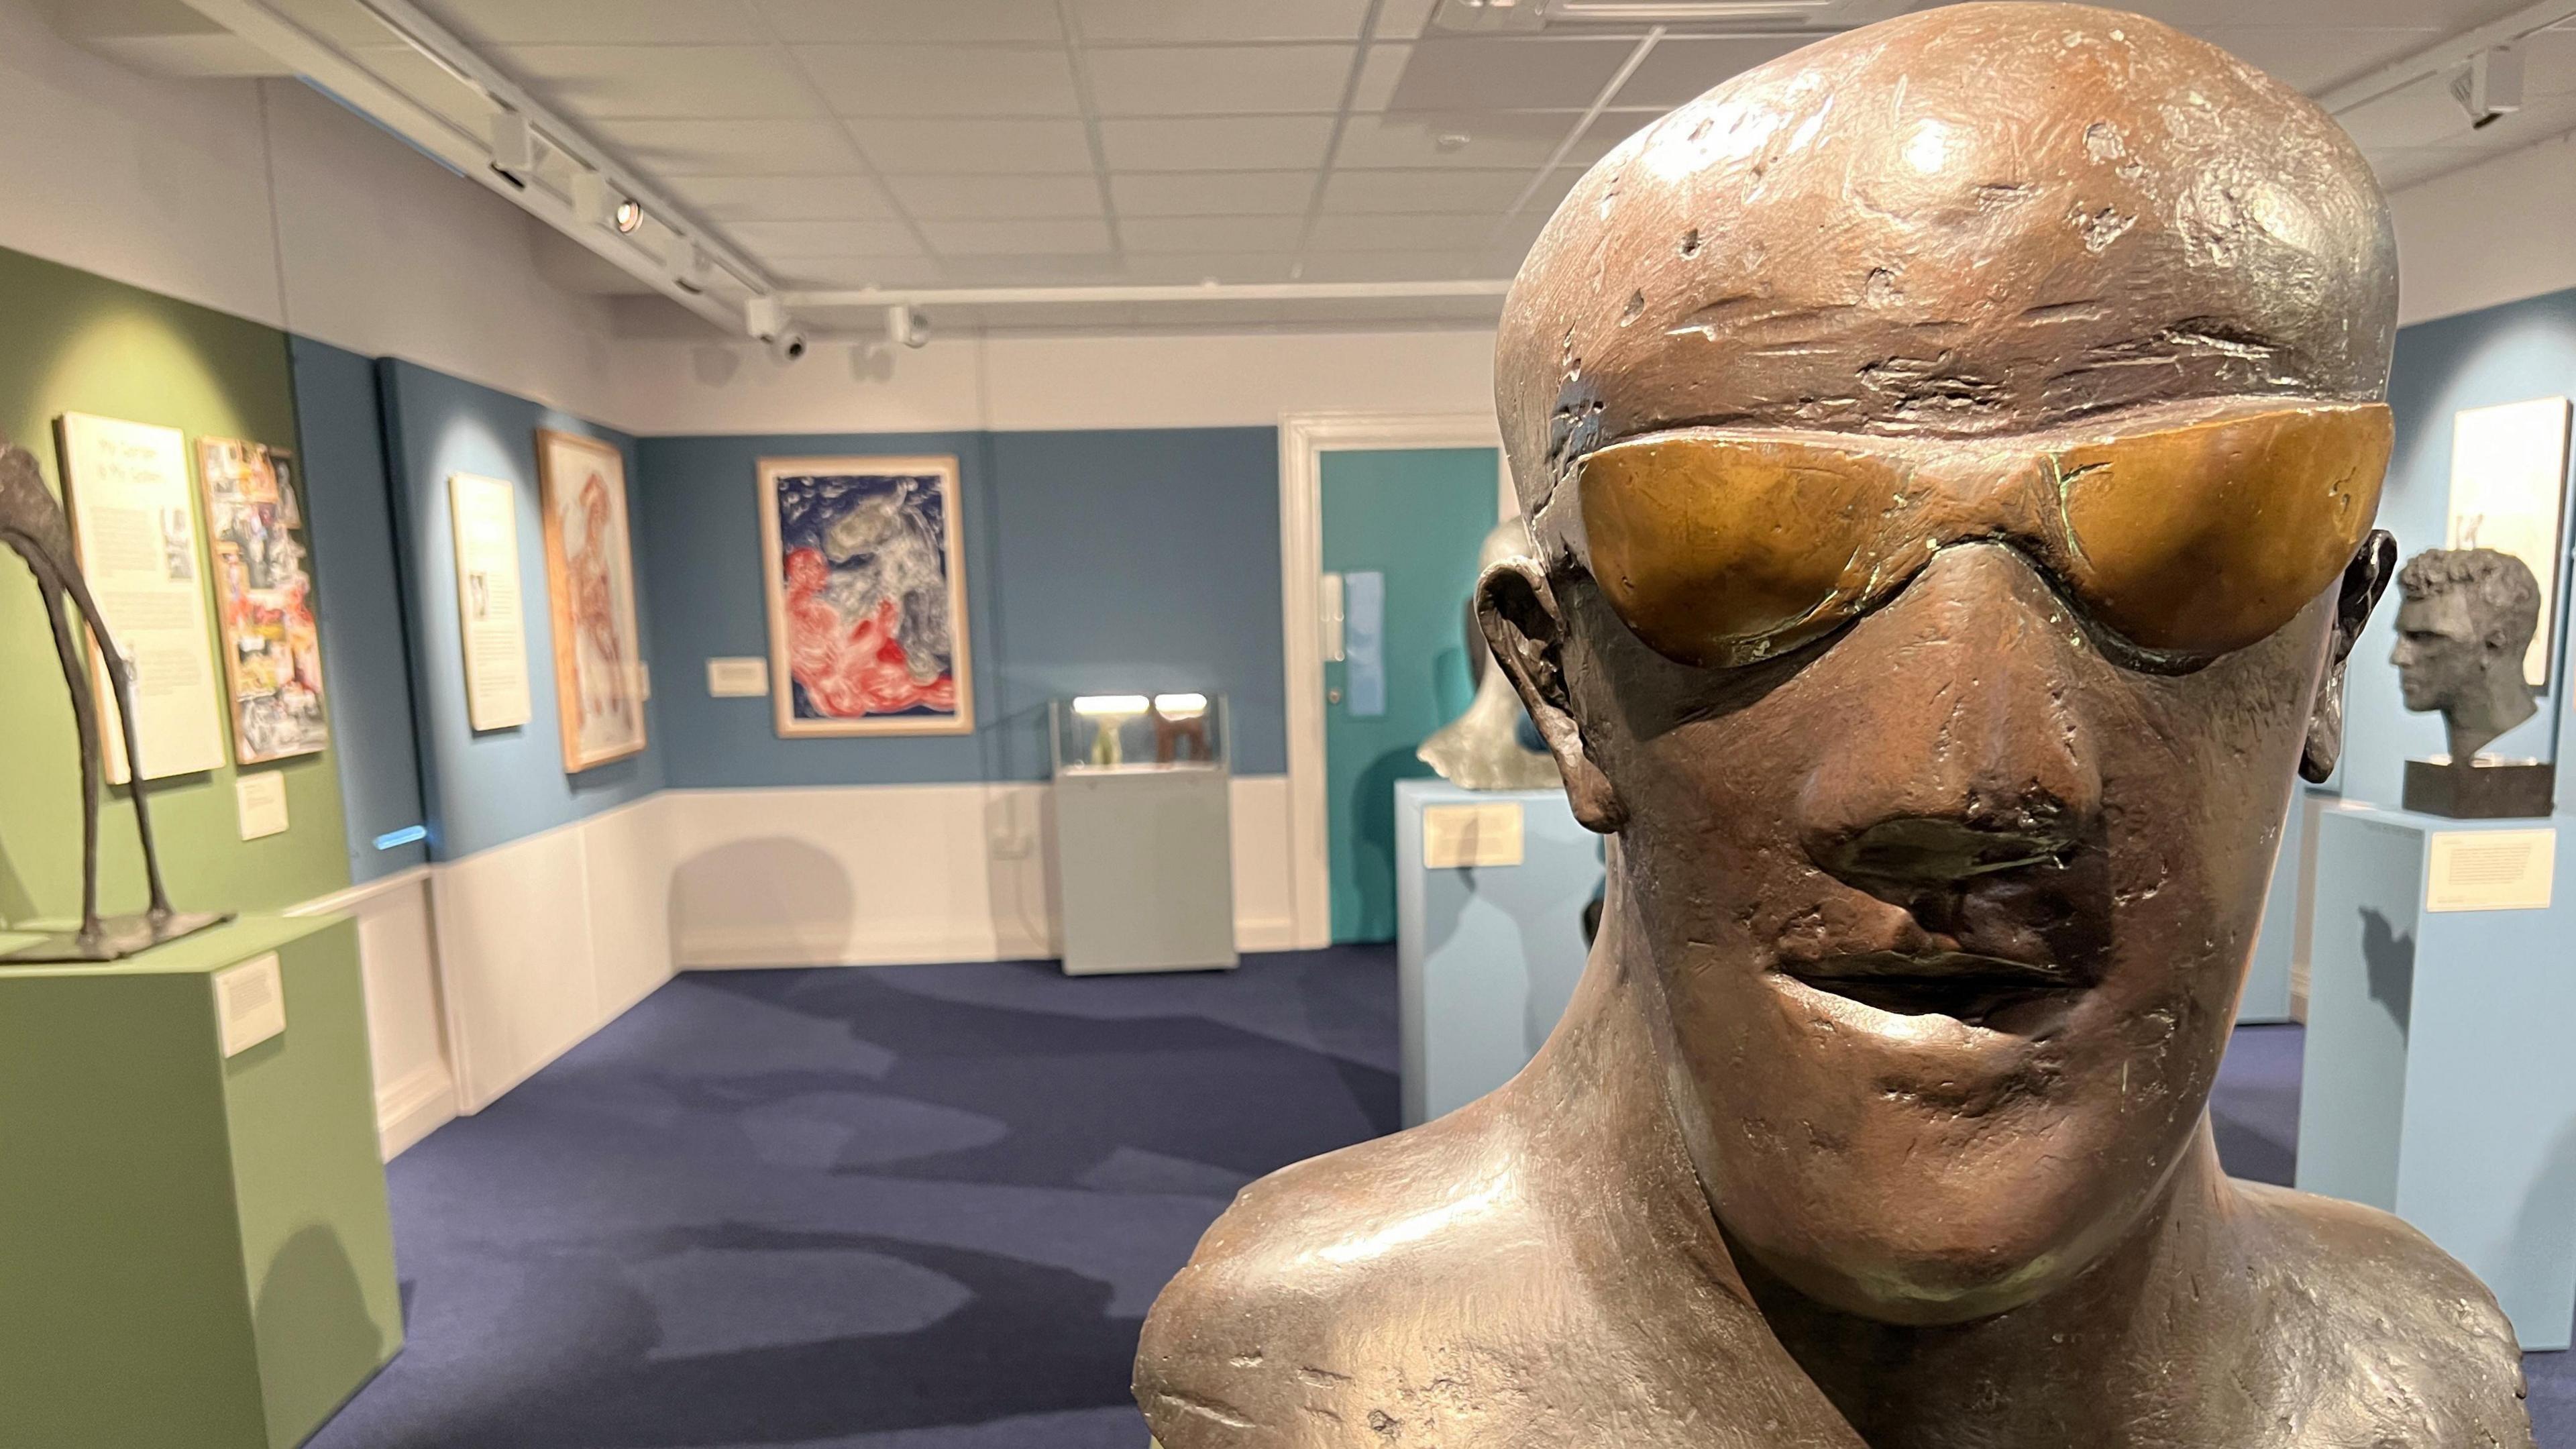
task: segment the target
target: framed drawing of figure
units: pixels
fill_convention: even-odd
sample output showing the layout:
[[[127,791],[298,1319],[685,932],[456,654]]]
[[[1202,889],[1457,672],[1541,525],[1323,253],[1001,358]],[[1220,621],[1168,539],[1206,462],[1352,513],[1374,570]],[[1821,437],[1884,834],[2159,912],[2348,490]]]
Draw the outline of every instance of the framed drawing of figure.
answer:
[[[248,765],[319,752],[328,741],[310,554],[294,482],[293,455],[256,442],[206,437],[196,443],[204,497],[237,763]]]
[[[569,774],[641,752],[647,743],[623,453],[615,446],[587,436],[540,429],[537,447],[563,763]]]
[[[775,727],[781,737],[970,733],[974,725],[957,459],[945,457],[764,458],[759,465],[759,495]]]

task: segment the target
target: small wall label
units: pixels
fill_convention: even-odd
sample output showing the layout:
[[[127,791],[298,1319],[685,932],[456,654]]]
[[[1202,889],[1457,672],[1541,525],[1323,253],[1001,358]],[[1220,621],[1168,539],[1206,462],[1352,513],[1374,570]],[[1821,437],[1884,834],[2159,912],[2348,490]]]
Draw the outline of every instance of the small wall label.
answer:
[[[1524,819],[1522,806],[1514,802],[1425,806],[1423,814],[1423,849],[1425,867],[1436,869],[1453,868],[1517,866],[1524,860]]]
[[[212,976],[223,1055],[228,1058],[282,1034],[287,1026],[278,953],[271,952]]]
[[[2434,832],[2429,838],[2426,905],[2427,912],[2542,910],[2551,906],[2555,859],[2556,829]]]
[[[709,696],[719,698],[767,698],[770,693],[768,661],[760,657],[710,657],[707,661],[707,684]]]
[[[281,770],[269,769],[237,774],[235,782],[239,837],[245,841],[283,833],[290,827],[285,779]]]

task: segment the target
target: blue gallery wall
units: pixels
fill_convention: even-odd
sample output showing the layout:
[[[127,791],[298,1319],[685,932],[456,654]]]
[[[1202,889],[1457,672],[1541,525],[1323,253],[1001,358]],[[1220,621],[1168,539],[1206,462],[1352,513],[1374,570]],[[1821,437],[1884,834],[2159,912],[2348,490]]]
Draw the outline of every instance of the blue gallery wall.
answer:
[[[2390,395],[2398,442],[2381,507],[2380,523],[2396,535],[2403,558],[2443,545],[2446,528],[2454,414],[2463,409],[2576,393],[2576,289],[2408,327],[2398,334]],[[2348,681],[2346,750],[2341,783],[2346,798],[2393,806],[2402,798],[2404,760],[2441,754],[2447,745],[2439,714],[2410,714],[2403,705],[2390,655],[2398,596],[2393,586],[2353,656]],[[2564,685],[2568,578],[2563,560],[2556,658],[2550,687],[2533,718],[2490,747],[2507,756],[2553,759],[2570,696]],[[2562,783],[2558,808],[2576,810],[2576,796]]]
[[[376,879],[427,860],[427,845],[417,840],[379,850],[377,838],[424,822],[394,511],[386,465],[373,359],[294,335],[288,347],[299,425],[299,462],[322,607],[318,619],[353,884]]]
[[[398,512],[417,731],[434,859],[451,859],[568,823],[651,794],[665,784],[658,712],[648,706],[648,748],[644,753],[567,776],[561,754],[535,445],[538,428],[589,434],[618,446],[627,456],[630,514],[637,510],[635,440],[540,404],[397,359],[385,359],[377,373]],[[460,471],[509,480],[518,488],[520,566],[533,713],[527,725],[477,733],[469,727],[447,480]],[[637,605],[646,658],[652,659],[652,565],[639,553]],[[664,688],[659,668],[653,670],[656,695]]]
[[[667,437],[639,441],[641,571],[660,623],[653,636],[657,718],[673,787],[720,787],[943,783],[1044,779],[1048,765],[1044,731],[1047,700],[1060,693],[1186,689],[1225,693],[1234,709],[1236,773],[1285,772],[1276,435],[1271,427],[1053,432]],[[977,722],[975,735],[779,740],[768,699],[712,699],[704,686],[708,657],[768,655],[756,495],[757,460],[767,456],[929,454],[959,457]]]

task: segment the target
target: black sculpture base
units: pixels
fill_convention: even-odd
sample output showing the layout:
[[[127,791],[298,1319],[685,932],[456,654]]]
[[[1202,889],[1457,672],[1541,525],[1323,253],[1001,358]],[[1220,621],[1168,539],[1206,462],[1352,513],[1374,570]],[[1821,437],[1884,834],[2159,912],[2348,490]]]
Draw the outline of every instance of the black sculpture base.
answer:
[[[2465,769],[2444,761],[2408,760],[2402,802],[2407,811],[2459,819],[2536,818],[2550,815],[2554,804],[2555,764],[2535,762],[2474,762]]]
[[[170,941],[232,920],[231,912],[219,913],[175,913],[156,921],[147,914],[101,918],[99,933],[87,939],[75,932],[49,933],[33,943],[15,950],[0,952],[0,966],[116,961]]]

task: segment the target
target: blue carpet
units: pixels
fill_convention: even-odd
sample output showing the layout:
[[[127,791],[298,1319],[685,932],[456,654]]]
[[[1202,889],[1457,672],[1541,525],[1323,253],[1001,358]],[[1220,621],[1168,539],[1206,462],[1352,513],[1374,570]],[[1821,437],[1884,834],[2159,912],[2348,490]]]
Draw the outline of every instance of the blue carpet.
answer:
[[[1393,1129],[1398,1119],[1395,981],[1391,947],[1250,956],[1238,973],[1070,980],[1037,963],[697,974],[677,980],[480,1115],[445,1126],[388,1168],[409,1341],[399,1358],[310,1443],[320,1449],[1142,1449],[1144,1430],[1126,1390],[1143,1311],[1238,1186],[1276,1167]],[[2298,1027],[2249,1027],[2236,1034],[2212,1104],[2222,1157],[2240,1175],[2287,1183],[2294,1163],[2302,1033]],[[2576,1449],[2576,1354],[2529,1355],[2533,1412],[2544,1449]]]

